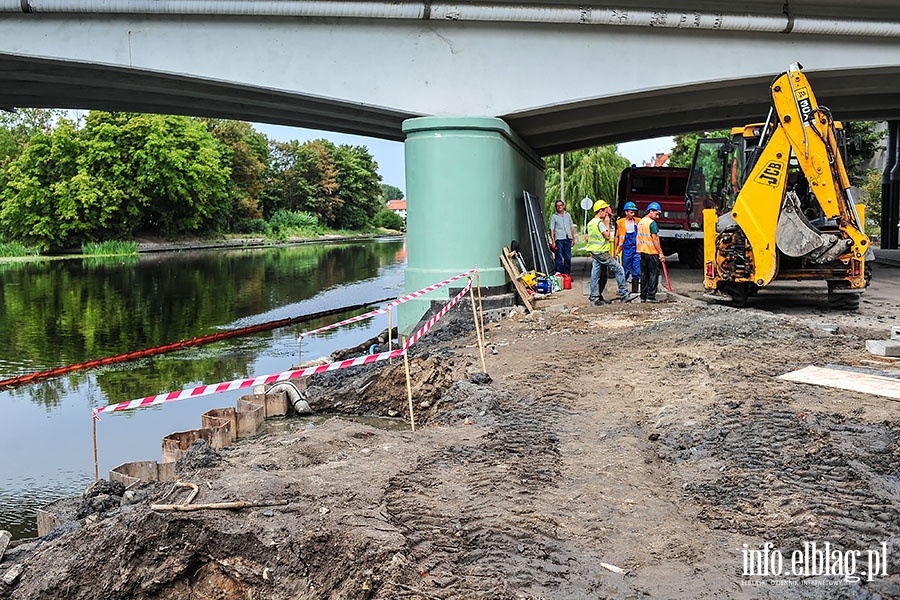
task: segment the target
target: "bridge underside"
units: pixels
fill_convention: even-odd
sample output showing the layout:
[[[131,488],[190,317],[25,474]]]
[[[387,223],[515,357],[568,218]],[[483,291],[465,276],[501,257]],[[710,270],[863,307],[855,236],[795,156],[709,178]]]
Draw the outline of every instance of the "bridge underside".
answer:
[[[403,142],[402,121],[424,114],[287,91],[259,88],[252,85],[159,72],[136,71],[122,67],[0,54],[0,108],[27,107],[55,107],[216,117],[356,134]],[[768,90],[771,74],[746,79],[679,85],[496,115],[510,125],[523,140],[541,156],[595,146],[696,131],[728,128],[736,124],[764,119],[769,107]],[[808,74],[820,99],[841,120],[900,120],[900,66],[812,72]]]
[[[414,115],[405,112],[280,90],[262,89],[250,85],[157,72],[141,72],[116,66],[6,55],[0,55],[0,108],[29,107],[81,109],[198,116],[268,123],[363,135],[397,141],[403,141],[402,121]]]
[[[525,1],[545,12],[508,17],[537,21],[467,21],[455,12],[437,20],[441,5],[430,3],[431,19],[403,12],[403,18],[318,18],[286,15],[214,14],[218,10],[311,9],[316,3],[209,2],[208,14],[161,14],[178,10],[179,3],[108,3],[109,11],[134,9],[132,13],[107,14],[103,3],[63,4],[49,0],[0,0],[0,107],[40,106],[214,116],[403,140],[402,121],[418,116],[486,116],[502,118],[540,156],[605,144],[724,127],[763,119],[768,111],[768,82],[794,62],[803,63],[820,99],[840,119],[900,119],[900,24],[893,0],[857,0],[853,20],[845,18],[845,3],[834,0],[790,0],[795,32],[781,33],[783,0],[691,1],[680,17],[711,20],[709,26],[688,29],[660,26],[660,14],[676,25],[677,10],[654,11],[642,25],[638,20],[643,2],[620,0],[621,10],[580,7],[596,20],[587,25],[556,22],[552,7],[571,8],[551,1],[548,7]],[[636,25],[620,26],[595,22],[604,11]],[[823,33],[797,33],[811,15]],[[416,3],[373,4],[389,10],[416,10]],[[701,13],[716,7],[750,15]],[[715,29],[736,21],[732,30]]]

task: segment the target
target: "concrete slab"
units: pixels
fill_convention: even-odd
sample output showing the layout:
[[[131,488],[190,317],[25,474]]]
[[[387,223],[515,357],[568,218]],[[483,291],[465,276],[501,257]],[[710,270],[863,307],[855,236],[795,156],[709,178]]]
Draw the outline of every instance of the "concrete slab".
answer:
[[[866,340],[866,349],[871,353],[878,356],[895,357],[900,357],[900,341],[878,340]]]
[[[1,560],[9,543],[11,539],[11,533],[6,530],[0,530],[0,560]]]
[[[877,248],[872,248],[875,255],[875,262],[893,266],[900,266],[900,250],[892,250]]]
[[[860,392],[887,397],[896,400],[900,400],[900,380],[882,376],[836,369],[807,366],[807,367],[779,376],[777,379]]]

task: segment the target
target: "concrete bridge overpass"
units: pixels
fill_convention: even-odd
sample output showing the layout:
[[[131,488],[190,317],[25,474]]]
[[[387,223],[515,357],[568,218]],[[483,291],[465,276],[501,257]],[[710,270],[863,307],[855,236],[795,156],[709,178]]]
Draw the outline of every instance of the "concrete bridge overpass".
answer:
[[[220,117],[329,130],[406,141],[410,234],[408,287],[475,263],[494,266],[498,247],[521,233],[521,190],[543,194],[540,156],[586,147],[732,125],[762,119],[768,111],[768,82],[793,62],[802,62],[819,98],[839,119],[900,119],[900,19],[895,0],[858,0],[849,7],[845,0],[716,0],[618,1],[612,6],[568,4],[552,0],[481,4],[470,3],[267,0],[0,0],[0,107],[49,107],[118,110]],[[495,266],[482,272],[483,283],[501,284],[505,274]],[[469,217],[481,215],[474,227]]]

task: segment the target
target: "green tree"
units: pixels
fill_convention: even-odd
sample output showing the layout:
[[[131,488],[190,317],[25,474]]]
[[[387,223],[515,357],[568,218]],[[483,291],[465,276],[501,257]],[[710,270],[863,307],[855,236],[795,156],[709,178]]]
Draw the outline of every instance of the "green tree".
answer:
[[[356,230],[371,226],[373,218],[384,206],[382,199],[381,177],[378,173],[378,164],[365,146],[342,145],[332,149],[337,173],[338,188],[337,193],[341,200],[335,213],[334,227]]]
[[[310,200],[311,204],[309,212],[316,214],[320,222],[333,228],[337,222],[337,216],[340,212],[343,200],[338,193],[339,188],[338,173],[333,153],[335,146],[329,141],[320,139],[303,143],[311,151],[314,161],[312,165],[314,175],[309,179],[313,184],[313,196]]]
[[[731,135],[730,130],[719,130],[715,131],[683,134],[674,136],[674,146],[669,157],[668,166],[673,167],[690,168],[694,157],[694,152],[697,144],[697,140],[701,138],[711,138],[724,137],[730,139]]]
[[[0,225],[6,237],[45,249],[66,246],[72,238],[79,239],[84,229],[77,200],[69,192],[69,183],[77,173],[77,157],[79,149],[76,132],[71,124],[65,123],[50,134],[41,132],[33,134],[22,152],[7,168],[7,185],[0,192],[1,207],[0,212]]]
[[[399,188],[389,184],[383,183],[380,184],[383,194],[383,199],[386,203],[391,200],[402,200],[404,197],[404,193]]]
[[[376,226],[397,231],[403,231],[405,228],[405,224],[403,218],[395,212],[387,209],[383,209],[376,214],[373,221]]]
[[[213,136],[228,149],[226,160],[231,168],[231,181],[234,191],[233,217],[237,219],[258,219],[262,217],[260,205],[264,182],[263,177],[270,159],[270,153],[268,141],[264,135],[256,131],[249,123],[219,119],[204,119],[202,121]]]
[[[264,217],[269,218],[279,210],[308,212],[316,215],[320,223],[332,228],[358,229],[371,225],[373,217],[384,205],[378,165],[365,146],[336,145],[324,138],[301,143],[295,140],[286,143],[271,142],[271,159],[265,178],[262,206]]]
[[[619,174],[631,164],[626,158],[618,154],[616,146],[610,145],[566,153],[564,161],[565,167],[565,196],[566,210],[571,213],[576,223],[583,223],[585,212],[580,205],[582,198],[588,197],[593,200],[602,199],[614,205]],[[555,203],[560,197],[560,158],[558,154],[546,159],[545,180],[546,197],[545,216],[549,221],[549,217],[555,210]],[[593,216],[593,212],[588,208],[588,217]]]
[[[852,184],[859,186],[865,186],[869,178],[869,173],[866,166],[882,143],[886,135],[886,129],[879,127],[879,122],[871,121],[854,121],[843,123],[847,147],[847,163],[846,168]]]
[[[64,247],[105,238],[127,236],[139,228],[149,226],[168,235],[214,230],[224,224],[231,209],[228,193],[230,166],[223,164],[224,148],[197,120],[186,117],[92,111],[82,130],[63,118],[51,134],[35,133],[19,157],[11,163],[7,172],[8,184],[1,192],[0,226],[11,237],[46,249]]]
[[[316,213],[317,202],[316,200],[319,177],[317,162],[318,154],[309,146],[294,140],[288,142],[270,141],[270,160],[265,177],[265,183],[261,198],[262,217],[268,219],[279,210],[286,210],[292,212],[301,210]]]
[[[118,114],[110,116],[115,120],[125,120],[122,124],[124,137],[132,144],[126,150],[131,158],[131,166],[139,189],[149,200],[145,214],[145,223],[166,235],[209,232],[221,229],[232,215],[229,193],[230,167],[226,162],[228,156],[223,147],[198,120],[183,116]]]
[[[865,181],[861,187],[864,193],[862,200],[866,207],[864,226],[868,236],[879,236],[881,231],[882,201],[882,173],[877,169],[869,169],[866,173]]]
[[[64,116],[64,111],[52,109],[28,108],[24,108],[11,111],[0,111],[0,128],[11,133],[19,146],[24,146],[35,133],[43,133],[48,134],[52,132],[55,123]]]
[[[62,111],[47,109],[33,109],[29,108],[10,111],[0,110],[0,191],[6,186],[6,170],[11,162],[19,156],[32,136],[38,133],[51,134],[54,123],[63,115]]]

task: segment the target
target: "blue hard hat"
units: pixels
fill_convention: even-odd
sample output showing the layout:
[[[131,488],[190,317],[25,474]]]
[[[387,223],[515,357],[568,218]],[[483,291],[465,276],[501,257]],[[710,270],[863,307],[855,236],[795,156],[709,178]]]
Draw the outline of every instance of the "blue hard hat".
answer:
[[[660,211],[661,211],[661,207],[659,203],[657,202],[651,202],[647,207],[647,211],[653,210]]]
[[[637,206],[634,202],[628,201],[624,206],[624,210],[632,210],[636,211],[638,210]]]

